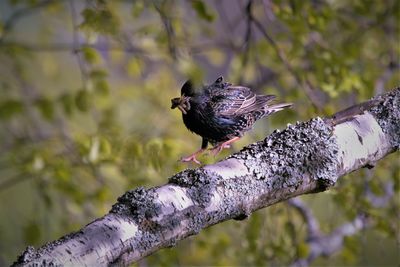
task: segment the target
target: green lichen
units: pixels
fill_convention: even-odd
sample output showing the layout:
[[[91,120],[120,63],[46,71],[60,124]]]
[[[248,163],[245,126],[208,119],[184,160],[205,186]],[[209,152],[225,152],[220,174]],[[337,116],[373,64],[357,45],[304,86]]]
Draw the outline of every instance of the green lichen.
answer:
[[[187,188],[188,194],[193,201],[204,207],[206,207],[211,199],[218,183],[220,183],[222,179],[220,176],[215,173],[210,172],[200,168],[198,169],[190,169],[177,174],[173,176],[169,179],[169,183],[178,185]]]
[[[157,197],[156,188],[147,189],[140,187],[133,190],[130,190],[120,197],[118,199],[117,203],[112,206],[110,213],[128,215],[132,219],[140,223],[144,220],[150,219],[158,214],[161,210],[161,206],[154,201]]]
[[[303,175],[307,175],[318,182],[321,186],[321,189],[331,186],[336,182],[338,161],[337,155],[338,151],[338,146],[336,140],[332,135],[332,127],[327,124],[320,118],[316,118],[306,122],[298,123],[295,125],[289,125],[285,130],[281,131],[277,130],[264,140],[243,149],[241,153],[231,156],[235,158],[243,159],[250,173],[254,174],[254,178],[264,180],[274,188],[285,188],[294,191],[297,185],[301,184]]]

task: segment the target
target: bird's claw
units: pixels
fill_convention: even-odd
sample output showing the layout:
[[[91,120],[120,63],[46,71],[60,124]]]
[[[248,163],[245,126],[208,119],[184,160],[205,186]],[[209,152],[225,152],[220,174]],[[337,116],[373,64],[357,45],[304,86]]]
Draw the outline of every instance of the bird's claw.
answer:
[[[218,155],[222,150],[223,149],[219,146],[215,146],[217,147],[210,148],[210,154],[212,154],[214,156]]]
[[[181,158],[180,161],[183,162],[193,162],[200,165],[201,163],[198,159],[197,161],[196,155],[189,155],[191,156]]]
[[[210,149],[210,153],[214,156],[218,155],[223,149],[228,148],[226,149],[230,148],[230,145],[228,144],[220,144],[222,145],[218,145]]]

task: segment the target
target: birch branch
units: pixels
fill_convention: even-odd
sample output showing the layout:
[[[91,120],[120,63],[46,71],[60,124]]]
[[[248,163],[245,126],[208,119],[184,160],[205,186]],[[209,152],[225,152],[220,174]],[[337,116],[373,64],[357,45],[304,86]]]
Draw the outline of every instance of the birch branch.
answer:
[[[222,161],[196,169],[188,169],[169,178],[169,182],[162,186],[147,189],[139,188],[129,191],[121,196],[108,214],[92,222],[80,230],[49,243],[38,249],[29,246],[16,261],[15,265],[33,265],[104,266],[112,264],[128,265],[162,248],[174,246],[177,241],[198,233],[202,229],[230,219],[243,219],[257,210],[299,195],[324,191],[335,185],[338,178],[363,167],[370,167],[388,154],[400,149],[400,87],[386,94],[339,112],[330,118],[322,119],[318,117],[295,125],[290,125],[283,131],[276,130],[264,140],[245,147],[239,152]]]
[[[369,220],[364,214],[358,214],[355,219],[338,227],[332,232],[329,234],[324,234],[320,231],[318,222],[306,205],[299,198],[289,199],[289,204],[299,211],[307,224],[307,236],[306,241],[309,247],[309,253],[307,257],[298,259],[291,264],[291,267],[305,267],[310,265],[317,257],[321,256],[328,257],[342,249],[343,247],[345,237],[353,235],[361,230],[367,228]]]

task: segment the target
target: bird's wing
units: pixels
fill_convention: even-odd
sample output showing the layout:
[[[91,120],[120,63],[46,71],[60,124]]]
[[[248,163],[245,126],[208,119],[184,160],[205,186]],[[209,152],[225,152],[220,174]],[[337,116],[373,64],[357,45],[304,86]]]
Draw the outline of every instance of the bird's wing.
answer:
[[[250,88],[239,86],[230,86],[223,90],[216,90],[212,92],[211,99],[211,104],[215,113],[216,114],[224,116],[234,116],[248,113],[263,107],[264,106],[275,97],[271,95],[261,96],[254,93]]]

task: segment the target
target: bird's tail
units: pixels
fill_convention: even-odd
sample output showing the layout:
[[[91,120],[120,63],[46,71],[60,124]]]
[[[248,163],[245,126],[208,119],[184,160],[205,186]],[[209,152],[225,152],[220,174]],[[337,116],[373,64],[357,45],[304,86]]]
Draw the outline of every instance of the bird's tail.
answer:
[[[280,103],[278,104],[277,104],[269,106],[265,106],[266,113],[270,114],[283,110],[283,109],[291,107],[294,104],[292,103]]]
[[[256,120],[265,117],[282,110],[290,107],[294,104],[291,103],[281,103],[277,104],[269,105],[264,105],[263,107],[259,109],[254,111],[253,114],[254,115]]]

